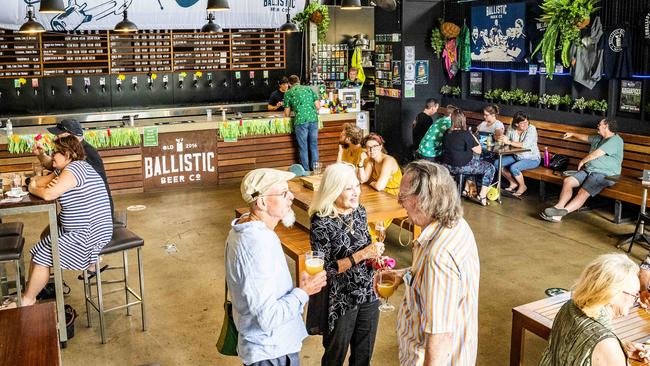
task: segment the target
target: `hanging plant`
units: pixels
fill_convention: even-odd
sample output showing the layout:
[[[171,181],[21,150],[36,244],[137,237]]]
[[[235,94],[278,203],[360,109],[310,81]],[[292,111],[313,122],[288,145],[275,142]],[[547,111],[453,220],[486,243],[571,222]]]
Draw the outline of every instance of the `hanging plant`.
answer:
[[[317,3],[310,3],[304,10],[293,17],[291,21],[299,26],[300,30],[303,31],[309,22],[313,22],[317,27],[319,41],[324,42],[329,28],[330,20],[328,8],[327,6]]]
[[[431,46],[434,51],[434,56],[439,57],[444,47],[445,41],[439,29],[435,27],[432,31],[431,36]]]
[[[571,45],[579,42],[580,36],[580,30],[589,24],[591,14],[599,9],[595,6],[599,0],[545,0],[540,6],[543,12],[542,16],[538,20],[548,25],[542,39],[533,52],[533,56],[541,49],[543,59],[548,71],[547,76],[551,80],[555,67],[555,54],[558,49],[561,50],[561,61],[564,67],[570,67],[569,53]]]

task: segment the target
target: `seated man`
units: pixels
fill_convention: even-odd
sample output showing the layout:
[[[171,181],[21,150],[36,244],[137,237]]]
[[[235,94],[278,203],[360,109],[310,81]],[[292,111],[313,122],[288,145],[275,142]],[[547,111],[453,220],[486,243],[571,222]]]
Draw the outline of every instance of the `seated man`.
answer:
[[[346,162],[355,166],[355,167],[359,165],[362,152],[363,154],[363,149],[361,146],[361,142],[363,138],[363,130],[351,123],[345,123],[339,139],[339,150],[337,158],[337,163]]]
[[[567,139],[572,137],[581,141],[591,143],[590,153],[578,163],[578,172],[574,175],[564,179],[559,201],[555,206],[545,209],[540,215],[543,219],[553,222],[560,222],[562,217],[582,207],[588,198],[596,196],[605,188],[614,185],[614,181],[606,179],[606,177],[620,175],[624,148],[624,143],[622,139],[616,132],[616,121],[611,119],[602,119],[597,126],[598,135],[587,135],[575,133],[566,133],[562,138]],[[572,198],[575,187],[580,187],[576,195]]]

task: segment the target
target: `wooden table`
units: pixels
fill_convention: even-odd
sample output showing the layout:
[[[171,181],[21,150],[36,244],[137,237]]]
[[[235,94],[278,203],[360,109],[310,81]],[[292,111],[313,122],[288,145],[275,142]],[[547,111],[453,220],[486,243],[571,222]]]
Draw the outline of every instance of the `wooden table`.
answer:
[[[61,357],[59,349],[59,342],[57,336],[57,329],[55,307],[54,303],[49,302],[36,305],[0,311],[0,365],[25,366],[37,366],[41,365],[56,366],[61,364]]]
[[[490,151],[498,155],[499,166],[498,170],[497,183],[497,188],[499,192],[499,196],[497,200],[500,204],[502,203],[501,198],[502,194],[501,183],[502,169],[503,171],[502,157],[504,156],[517,154],[530,151],[530,149],[520,148],[509,146],[497,147],[495,143],[494,147]],[[522,198],[515,196],[511,196],[520,199]]]
[[[53,264],[52,268],[54,275],[55,284],[56,304],[58,319],[59,340],[64,348],[66,346],[67,338],[64,307],[63,292],[63,282],[60,263],[60,254],[58,246],[58,229],[56,207],[56,200],[47,201],[29,194],[17,202],[7,202],[6,198],[0,201],[0,216],[15,215],[38,212],[48,212],[51,239]]]
[[[510,360],[510,366],[518,366],[523,365],[524,339],[525,329],[544,339],[548,340],[550,336],[553,320],[563,304],[570,299],[570,293],[566,293],[534,302],[513,308]],[[614,320],[613,323],[614,333],[623,341],[632,341],[642,343],[650,338],[650,315],[645,310],[638,307],[633,308],[628,316]],[[643,365],[637,361],[630,360],[631,365]]]

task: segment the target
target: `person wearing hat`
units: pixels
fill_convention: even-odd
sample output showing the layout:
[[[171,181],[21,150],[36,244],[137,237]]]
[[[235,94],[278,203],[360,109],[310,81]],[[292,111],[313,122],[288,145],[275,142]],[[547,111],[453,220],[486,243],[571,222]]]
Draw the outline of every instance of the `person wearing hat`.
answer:
[[[57,123],[56,126],[47,128],[48,132],[54,135],[56,139],[71,135],[75,136],[81,143],[86,156],[85,159],[93,168],[103,180],[109,195],[110,204],[112,214],[114,210],[113,202],[103,162],[99,154],[95,148],[84,140],[83,131],[81,125],[77,120],[70,119],[66,119]],[[33,145],[32,151],[37,157],[44,168],[51,171],[53,170],[52,157],[46,153],[41,143],[37,143]]]
[[[231,295],[235,324],[239,333],[237,350],[240,358],[245,365],[299,365],[299,352],[302,346],[302,340],[308,335],[301,315],[310,295],[318,293],[326,284],[326,275],[324,271],[311,276],[304,272],[295,275],[300,276],[299,287],[294,287],[279,239],[273,230],[281,220],[287,228],[294,223],[295,217],[291,208],[294,197],[286,182],[294,177],[293,173],[264,168],[251,171],[244,178],[241,184],[241,195],[250,208],[250,212],[234,220],[226,241],[225,258],[226,282]]]
[[[284,112],[284,96],[289,88],[289,81],[287,77],[282,77],[278,82],[278,89],[271,94],[266,108],[270,111],[275,111]]]

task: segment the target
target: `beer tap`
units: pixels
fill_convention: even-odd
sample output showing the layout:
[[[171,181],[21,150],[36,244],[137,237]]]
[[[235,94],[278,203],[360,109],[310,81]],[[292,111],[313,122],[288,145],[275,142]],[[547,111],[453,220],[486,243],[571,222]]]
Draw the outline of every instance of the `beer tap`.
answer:
[[[106,91],[105,84],[105,77],[101,77],[99,81],[99,82],[101,89],[103,95]]]
[[[164,75],[163,78],[163,87],[166,91],[168,88],[168,81],[169,79],[168,75]]]
[[[198,88],[198,79],[195,78],[193,81],[193,86],[194,88]]]
[[[227,81],[227,79],[224,79],[222,83],[223,87],[226,87],[226,89],[229,85]]]
[[[168,88],[168,81],[164,81],[163,83],[163,87],[166,91]]]
[[[249,72],[250,86],[253,87],[256,85],[255,77],[255,73],[254,71],[251,71]]]
[[[120,92],[121,92],[122,88],[122,80],[118,75],[118,78],[116,78],[116,83],[117,91]],[[120,76],[122,76],[121,74]]]
[[[73,91],[73,89],[72,85],[68,85],[67,90],[69,95],[72,95]]]
[[[209,79],[208,82],[208,87],[211,88],[213,87],[213,83],[212,79]]]
[[[69,95],[72,95],[73,89],[73,81],[71,77],[67,77],[66,80],[67,91]]]
[[[51,96],[55,96],[55,88],[52,84],[51,89]]]
[[[87,95],[89,93],[90,83],[91,85],[90,79],[89,77],[85,77],[84,80],[84,90]]]
[[[38,94],[39,82],[37,78],[32,78],[32,87],[34,95],[37,96]]]
[[[183,87],[183,79],[180,79],[179,82],[179,88],[182,89]]]
[[[138,80],[137,76],[133,76],[132,79],[132,84],[134,91],[137,91],[138,89]]]

